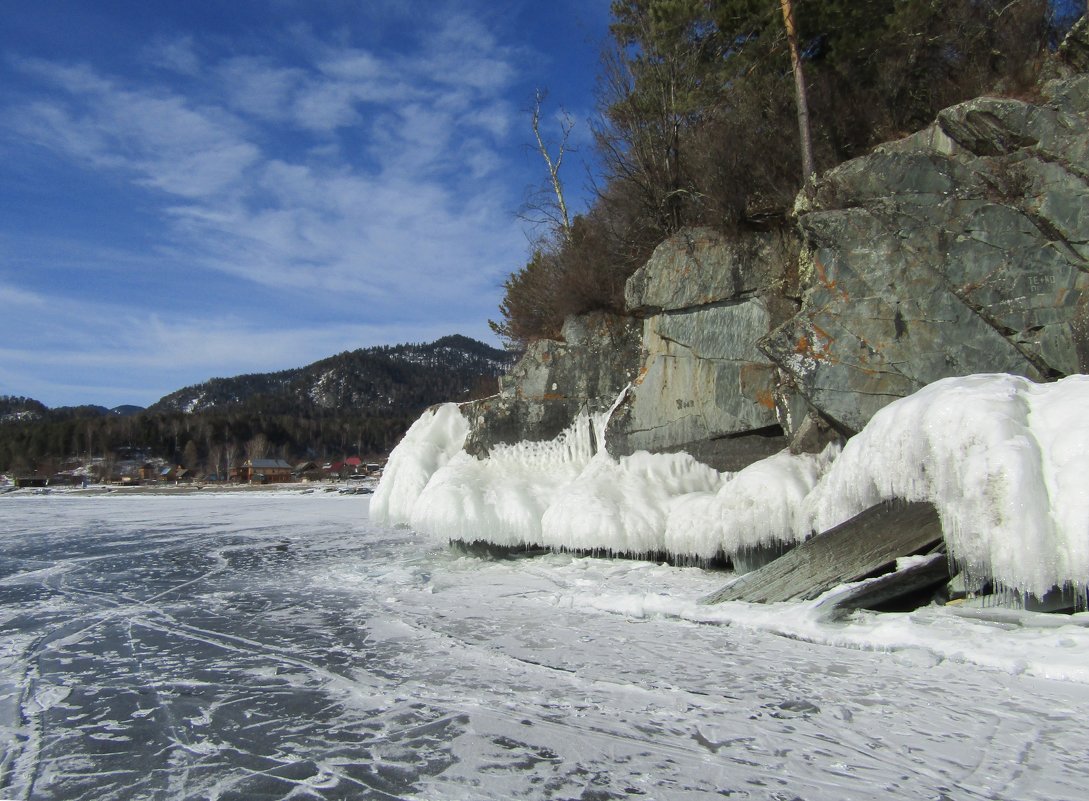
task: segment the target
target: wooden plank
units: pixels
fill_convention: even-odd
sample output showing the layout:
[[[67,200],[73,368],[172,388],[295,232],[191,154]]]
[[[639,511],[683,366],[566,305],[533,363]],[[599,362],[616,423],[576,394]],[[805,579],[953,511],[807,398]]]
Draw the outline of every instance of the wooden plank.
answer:
[[[726,601],[771,602],[811,599],[840,584],[860,580],[893,563],[896,558],[923,552],[941,540],[942,533],[937,511],[930,503],[907,503],[897,501],[875,506],[844,523],[813,537],[766,566],[746,575],[703,599],[703,603],[711,604]]]
[[[855,609],[870,609],[895,602],[920,591],[946,583],[949,578],[949,563],[946,553],[936,553],[925,557],[907,567],[864,581],[858,582],[822,601],[820,607],[845,612]]]

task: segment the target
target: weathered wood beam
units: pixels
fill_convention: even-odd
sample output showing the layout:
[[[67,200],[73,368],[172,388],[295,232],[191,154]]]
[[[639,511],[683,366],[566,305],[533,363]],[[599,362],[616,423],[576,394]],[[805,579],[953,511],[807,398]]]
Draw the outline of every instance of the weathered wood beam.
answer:
[[[703,599],[703,603],[713,604],[725,601],[772,602],[812,599],[840,584],[860,580],[893,563],[897,558],[923,552],[942,539],[941,524],[936,510],[930,503],[907,503],[898,501],[873,507],[848,521],[813,537],[766,566],[746,575]]]
[[[832,618],[855,609],[871,609],[892,603],[930,588],[935,588],[949,581],[949,562],[946,553],[934,553],[907,567],[858,583],[821,601],[820,606],[829,610]]]

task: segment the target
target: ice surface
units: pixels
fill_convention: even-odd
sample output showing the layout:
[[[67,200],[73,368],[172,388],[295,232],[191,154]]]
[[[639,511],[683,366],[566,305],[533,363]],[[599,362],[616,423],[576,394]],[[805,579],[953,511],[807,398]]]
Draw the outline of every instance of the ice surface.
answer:
[[[670,553],[706,559],[779,543],[792,543],[829,528],[884,500],[930,501],[938,508],[950,555],[971,576],[994,579],[1005,588],[1041,595],[1057,585],[1085,586],[1089,572],[1089,420],[1089,376],[1073,376],[1051,384],[1037,384],[1020,377],[997,374],[944,379],[886,407],[839,453],[835,447],[818,456],[780,452],[733,475],[717,473],[684,454],[612,457],[600,447],[601,422],[582,417],[556,441],[498,448],[488,459],[475,459],[457,451],[465,430],[455,406],[443,407],[442,417],[427,413],[398,447],[378,494],[399,497],[396,507],[375,507],[380,520],[408,524],[439,539],[484,540],[503,545],[533,545],[634,554]]]
[[[1089,772],[1083,725],[1089,714],[1089,632],[1081,615],[1056,628],[962,619],[941,608],[906,614],[858,614],[831,625],[818,604],[699,604],[697,600],[722,584],[722,573],[645,562],[555,555],[493,561],[469,557],[367,519],[365,496],[274,494],[0,498],[0,797],[89,801],[227,799],[668,799],[678,801],[731,798],[831,801],[940,798],[1039,801],[1083,798]]]

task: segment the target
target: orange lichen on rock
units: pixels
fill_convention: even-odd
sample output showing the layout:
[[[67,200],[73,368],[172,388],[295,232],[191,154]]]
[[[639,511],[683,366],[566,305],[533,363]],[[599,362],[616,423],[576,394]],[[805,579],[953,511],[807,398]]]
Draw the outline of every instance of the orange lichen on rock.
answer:
[[[763,407],[769,409],[774,409],[776,405],[773,392],[769,390],[763,390],[759,392],[758,391],[756,399],[757,403]]]

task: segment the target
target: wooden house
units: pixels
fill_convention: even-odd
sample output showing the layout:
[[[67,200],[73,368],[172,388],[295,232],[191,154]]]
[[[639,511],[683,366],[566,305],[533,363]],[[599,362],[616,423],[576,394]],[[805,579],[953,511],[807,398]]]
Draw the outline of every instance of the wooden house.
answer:
[[[249,483],[267,484],[272,483],[285,483],[293,481],[293,466],[283,459],[252,459],[245,462],[242,467],[242,480]]]

